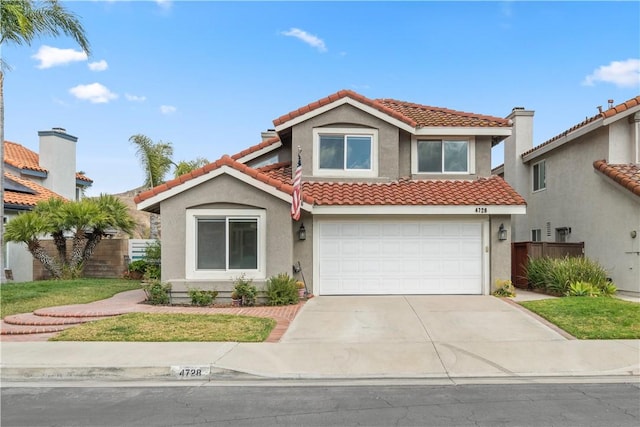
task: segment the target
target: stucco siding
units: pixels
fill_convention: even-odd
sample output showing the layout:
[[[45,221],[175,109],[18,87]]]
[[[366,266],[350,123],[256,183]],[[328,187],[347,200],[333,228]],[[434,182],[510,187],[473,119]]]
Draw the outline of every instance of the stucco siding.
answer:
[[[378,130],[378,178],[394,180],[399,178],[399,166],[399,135],[398,128],[386,122],[349,105],[342,105],[336,108],[294,126],[292,130],[292,147],[302,147],[302,161],[304,166],[303,175],[305,180],[312,179],[313,151],[313,129],[322,127],[337,128],[361,127],[374,129]],[[324,181],[347,181],[350,179],[343,177],[335,178],[323,177]],[[359,178],[354,180],[363,180]]]
[[[585,256],[597,261],[605,268],[620,290],[640,292],[640,256],[630,253],[638,250],[640,238],[632,239],[629,232],[640,229],[640,201],[630,193],[609,183],[605,177],[595,171],[592,164],[595,160],[606,159],[609,154],[609,129],[602,128],[529,162],[529,189],[527,215],[521,222],[524,227],[519,227],[516,241],[531,241],[531,229],[541,229],[543,241],[556,241],[556,228],[567,227],[572,230],[566,237],[566,242],[585,242]],[[546,189],[536,192],[531,191],[531,176],[532,164],[545,160],[546,178]],[[625,135],[619,128],[615,133],[620,137]]]
[[[190,287],[196,287],[202,289],[215,289],[222,292],[231,291],[233,278],[239,275],[230,274],[228,280],[210,279],[186,280],[186,213],[191,208],[210,209],[264,209],[266,213],[266,254],[266,264],[265,277],[253,281],[259,287],[263,287],[266,278],[281,272],[291,273],[292,259],[292,248],[290,204],[227,175],[223,175],[161,202],[161,213],[163,234],[162,241],[162,280],[171,283],[175,291],[183,291]]]

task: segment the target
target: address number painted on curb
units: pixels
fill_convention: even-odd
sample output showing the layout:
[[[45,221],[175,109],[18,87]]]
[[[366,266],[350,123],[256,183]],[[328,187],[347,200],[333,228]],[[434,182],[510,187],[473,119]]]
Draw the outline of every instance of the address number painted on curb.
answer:
[[[200,366],[171,366],[171,374],[179,379],[188,379],[192,378],[194,379],[203,378],[208,378],[210,374],[210,365],[202,365]]]

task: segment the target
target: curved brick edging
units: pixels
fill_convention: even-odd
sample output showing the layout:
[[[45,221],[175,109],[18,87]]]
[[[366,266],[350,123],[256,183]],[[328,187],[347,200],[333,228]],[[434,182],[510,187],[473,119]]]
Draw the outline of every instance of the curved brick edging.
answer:
[[[276,321],[276,325],[269,336],[265,341],[271,343],[278,342],[284,334],[300,308],[305,304],[304,300],[295,305],[281,306],[229,307],[157,306],[142,304],[145,299],[144,291],[140,290],[121,292],[110,298],[85,304],[80,304],[43,308],[30,313],[7,316],[1,323],[1,341],[46,341],[57,333],[78,324],[107,318],[129,313],[138,312],[160,314],[175,314],[179,313],[198,314],[229,314],[271,318]]]

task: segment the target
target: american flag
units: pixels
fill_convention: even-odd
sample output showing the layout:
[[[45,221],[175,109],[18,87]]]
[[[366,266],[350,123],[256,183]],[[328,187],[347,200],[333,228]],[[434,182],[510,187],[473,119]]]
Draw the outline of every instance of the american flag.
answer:
[[[293,180],[293,189],[291,211],[291,215],[294,220],[299,220],[300,216],[302,200],[301,188],[302,168],[300,153],[298,153],[298,161]]]

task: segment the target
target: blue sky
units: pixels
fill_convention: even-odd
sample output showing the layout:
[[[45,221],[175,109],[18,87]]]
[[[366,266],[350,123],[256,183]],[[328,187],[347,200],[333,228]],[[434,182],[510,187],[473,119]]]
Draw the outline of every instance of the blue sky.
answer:
[[[82,19],[94,54],[87,59],[70,38],[38,39],[29,47],[3,46],[2,57],[13,69],[5,75],[5,138],[38,151],[37,131],[60,126],[79,138],[77,166],[95,181],[88,194],[117,193],[140,186],[144,178],[129,137],[139,133],[173,144],[175,161],[204,157],[212,161],[260,142],[260,132],[273,127],[271,120],[341,89],[350,89],[370,98],[390,98],[505,118],[516,105],[534,110],[534,144],[539,144],[594,114],[612,98],[617,104],[640,94],[640,2],[224,2],[202,1],[72,1],[63,3]],[[502,162],[500,150],[494,154],[494,165]]]

